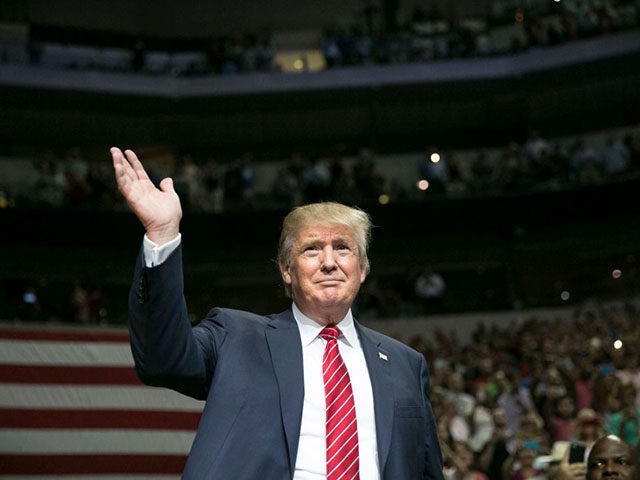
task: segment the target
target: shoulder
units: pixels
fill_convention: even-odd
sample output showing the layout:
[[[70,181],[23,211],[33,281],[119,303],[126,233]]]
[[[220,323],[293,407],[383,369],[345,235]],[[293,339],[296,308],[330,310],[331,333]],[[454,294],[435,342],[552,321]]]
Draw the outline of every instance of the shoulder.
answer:
[[[404,343],[394,338],[372,329],[364,326],[358,323],[356,327],[360,329],[361,337],[373,342],[378,346],[390,352],[399,353],[408,357],[416,361],[420,361],[424,360],[424,356]]]
[[[268,328],[271,328],[296,325],[290,310],[276,314],[266,315],[262,315],[242,310],[217,307],[210,310],[204,319],[198,325],[198,327],[205,328],[209,327],[220,328],[226,330],[247,331],[258,330],[263,331]]]

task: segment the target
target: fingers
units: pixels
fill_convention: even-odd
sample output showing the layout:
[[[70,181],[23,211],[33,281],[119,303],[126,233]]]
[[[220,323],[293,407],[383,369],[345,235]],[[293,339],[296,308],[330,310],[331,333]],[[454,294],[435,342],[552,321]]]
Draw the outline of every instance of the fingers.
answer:
[[[149,178],[142,164],[135,153],[129,149],[125,150],[124,154],[118,147],[112,147],[110,150],[112,157],[114,167],[117,176],[125,176],[132,181],[137,179],[148,180]]]
[[[169,177],[165,177],[160,183],[160,189],[164,192],[174,192],[173,180]]]
[[[136,154],[132,150],[128,149],[124,152],[130,165],[138,179],[148,180],[149,178],[142,164],[139,160]]]

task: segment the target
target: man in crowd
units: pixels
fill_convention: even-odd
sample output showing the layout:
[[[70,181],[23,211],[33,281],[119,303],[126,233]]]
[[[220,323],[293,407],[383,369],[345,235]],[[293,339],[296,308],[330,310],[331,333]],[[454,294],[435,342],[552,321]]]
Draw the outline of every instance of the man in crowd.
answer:
[[[640,479],[640,471],[638,467],[637,451],[618,437],[613,435],[608,435],[596,441],[588,457],[587,466],[587,480],[597,480],[610,478],[614,478],[622,480],[636,480]]]

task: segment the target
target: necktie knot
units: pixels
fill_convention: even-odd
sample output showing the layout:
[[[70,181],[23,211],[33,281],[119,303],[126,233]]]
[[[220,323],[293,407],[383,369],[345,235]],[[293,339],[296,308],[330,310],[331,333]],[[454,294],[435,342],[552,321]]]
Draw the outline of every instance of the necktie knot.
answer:
[[[336,340],[340,337],[341,333],[340,329],[336,326],[331,325],[326,327],[320,332],[320,336],[327,341],[332,340]]]

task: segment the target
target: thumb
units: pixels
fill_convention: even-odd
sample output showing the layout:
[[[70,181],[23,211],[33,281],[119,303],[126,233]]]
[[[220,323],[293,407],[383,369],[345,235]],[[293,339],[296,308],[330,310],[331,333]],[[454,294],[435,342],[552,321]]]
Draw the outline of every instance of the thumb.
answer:
[[[172,193],[170,192],[175,192],[172,178],[168,177],[165,177],[160,183],[160,188],[163,192]]]

